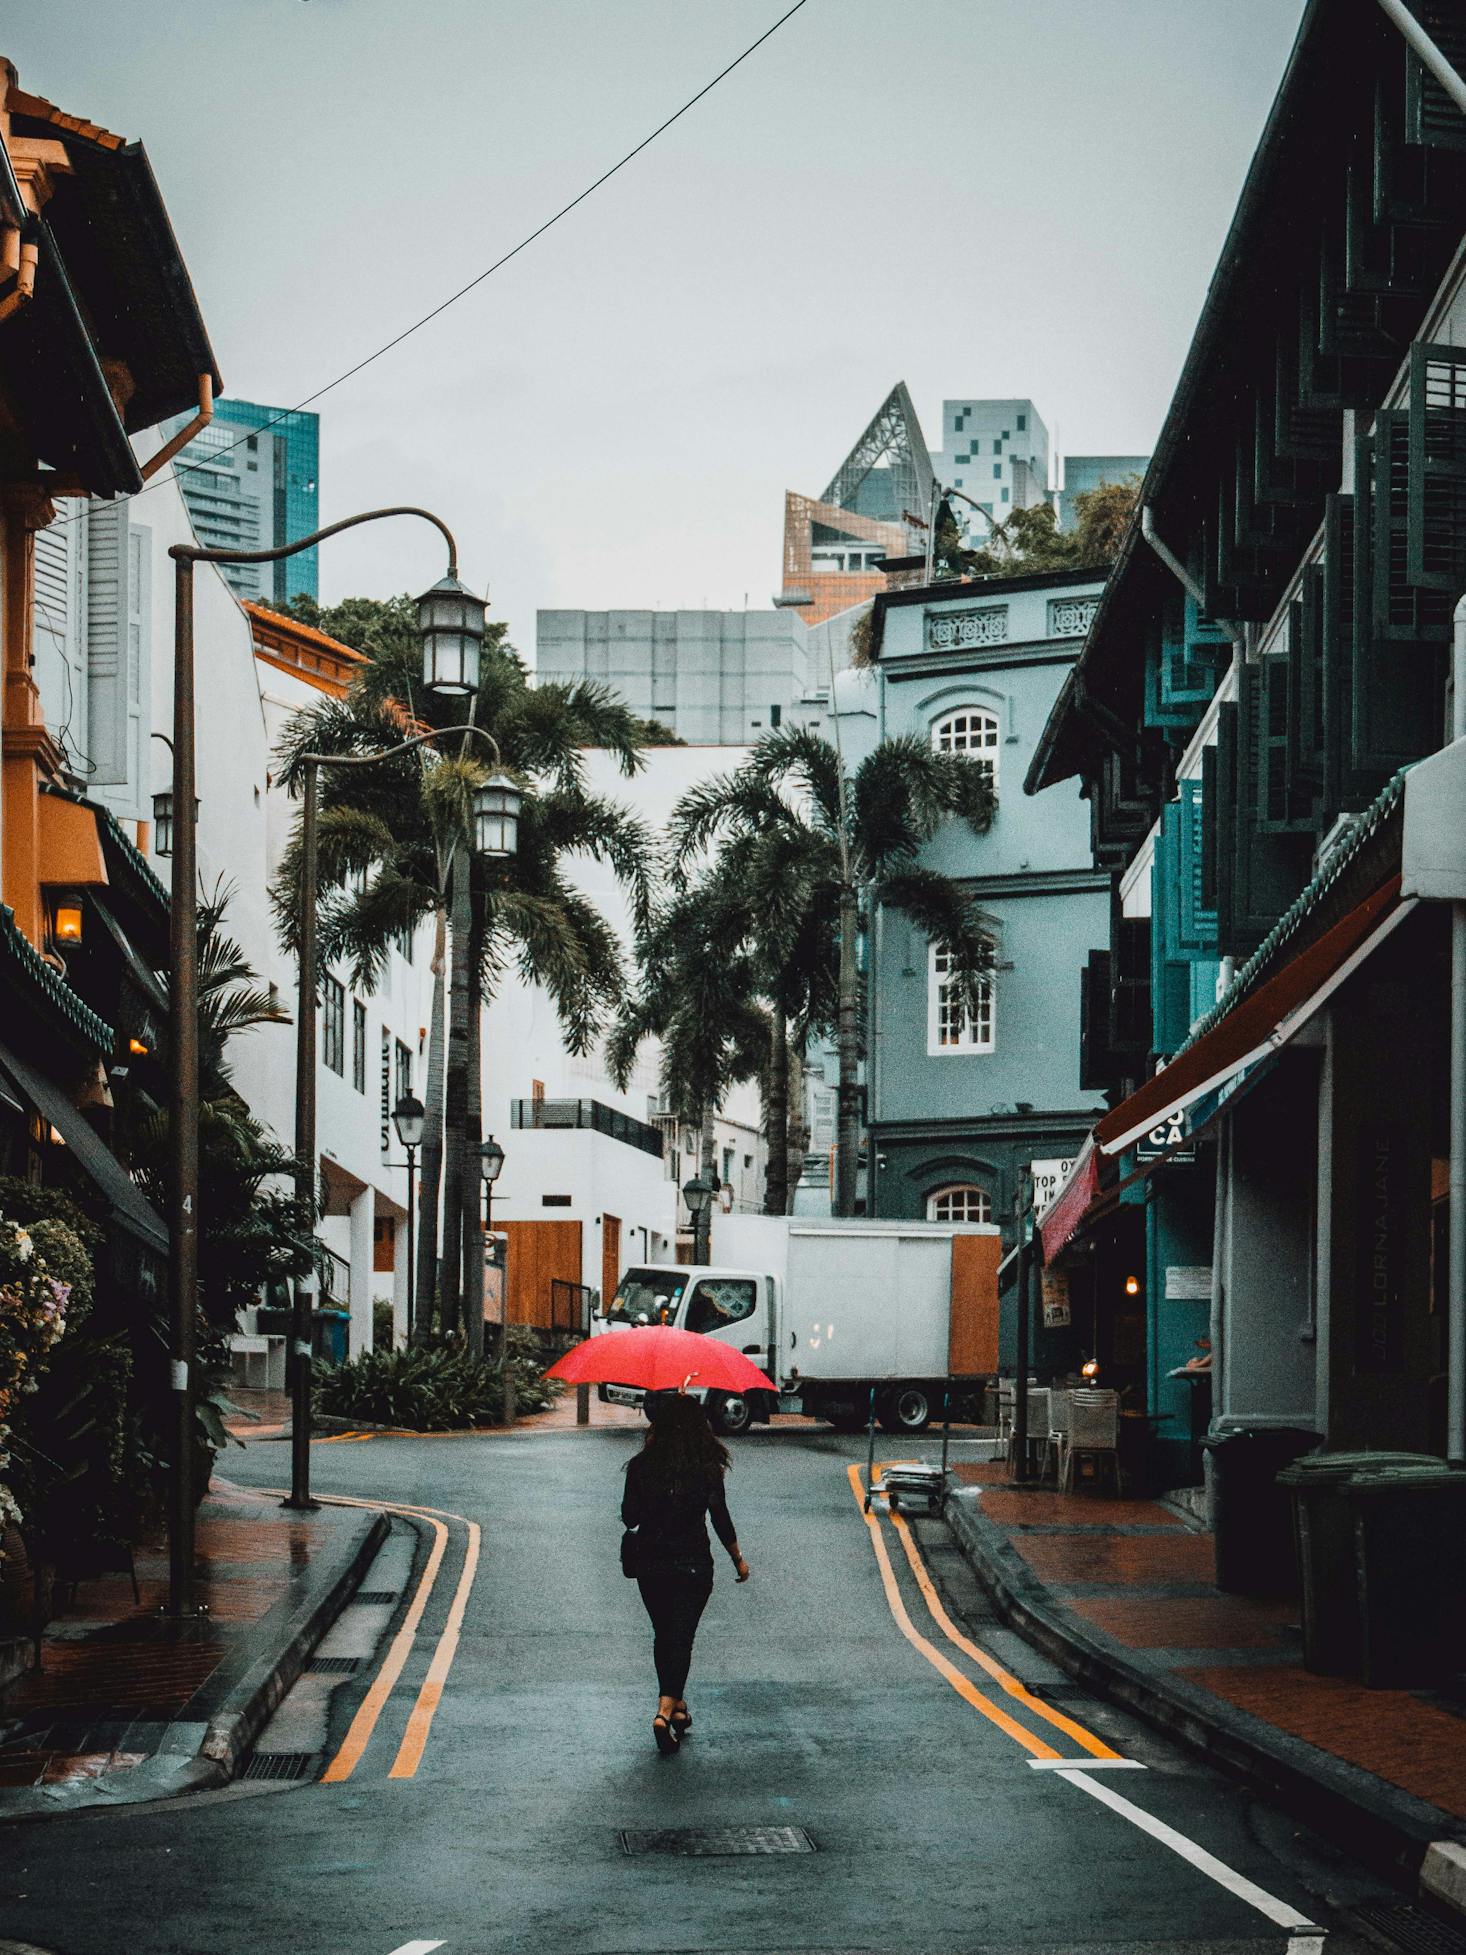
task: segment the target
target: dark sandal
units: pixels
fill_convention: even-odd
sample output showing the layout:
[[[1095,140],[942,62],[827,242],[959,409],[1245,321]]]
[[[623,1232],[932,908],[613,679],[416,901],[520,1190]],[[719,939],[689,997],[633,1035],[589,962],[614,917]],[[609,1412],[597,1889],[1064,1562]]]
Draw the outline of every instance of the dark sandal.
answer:
[[[692,1729],[692,1715],[685,1705],[681,1708],[673,1711],[670,1721],[673,1729],[678,1732],[679,1736],[685,1736]]]
[[[658,1750],[663,1756],[673,1755],[678,1749],[681,1735],[665,1715],[659,1713],[654,1716],[652,1727],[654,1739]]]

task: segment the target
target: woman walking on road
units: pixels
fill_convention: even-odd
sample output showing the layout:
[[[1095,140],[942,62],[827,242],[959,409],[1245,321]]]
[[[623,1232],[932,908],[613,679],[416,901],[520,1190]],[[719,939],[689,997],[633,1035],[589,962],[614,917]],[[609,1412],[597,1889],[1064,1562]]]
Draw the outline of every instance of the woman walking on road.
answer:
[[[652,1728],[656,1745],[664,1755],[674,1753],[693,1722],[684,1695],[697,1627],[713,1588],[713,1561],[705,1525],[706,1516],[735,1567],[739,1584],[750,1578],[726,1504],[723,1481],[731,1462],[726,1448],[714,1437],[700,1402],[681,1393],[649,1394],[644,1403],[648,1424],[642,1450],[627,1463],[621,1520],[629,1532],[623,1543],[623,1567],[629,1554],[654,1634],[654,1657],[660,1694]]]

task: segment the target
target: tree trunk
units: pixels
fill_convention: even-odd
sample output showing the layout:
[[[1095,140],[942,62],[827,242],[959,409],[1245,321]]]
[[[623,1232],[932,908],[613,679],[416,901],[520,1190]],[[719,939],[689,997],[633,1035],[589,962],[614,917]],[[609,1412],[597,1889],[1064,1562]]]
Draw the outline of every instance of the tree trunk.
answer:
[[[776,1006],[772,1012],[770,1054],[767,1079],[765,1118],[767,1156],[764,1213],[781,1217],[789,1212],[789,1117],[790,1059],[787,1022],[782,1009]]]
[[[440,906],[435,916],[435,936],[431,967],[433,975],[426,1078],[424,1089],[425,1114],[418,1195],[419,1210],[414,1281],[415,1321],[411,1332],[414,1342],[422,1344],[431,1336],[434,1314],[437,1266],[439,1200],[443,1155],[445,1071],[444,1064],[446,940],[446,913]]]
[[[807,1116],[807,1068],[804,1053],[796,1047],[791,1047],[789,1056],[788,1123],[788,1164],[787,1185],[790,1195],[785,1213],[792,1213],[795,1194],[801,1179],[809,1148],[811,1136]]]
[[[464,1207],[465,1129],[467,1116],[469,992],[471,909],[466,843],[460,842],[454,861],[451,897],[451,948],[444,1131],[443,1243],[441,1264],[442,1322],[445,1335],[453,1335],[462,1325],[462,1255]]]
[[[700,1140],[700,1178],[711,1187],[717,1183],[716,1144],[713,1107],[707,1107],[703,1112]],[[711,1261],[711,1228],[712,1206],[711,1201],[694,1224],[694,1262],[706,1264]]]
[[[855,1214],[860,1130],[859,1045],[858,1001],[859,979],[857,956],[858,928],[858,897],[854,886],[843,886],[840,899],[840,938],[837,1041],[839,1079],[838,1092],[836,1175],[834,1214],[841,1219]]]
[[[482,1101],[482,997],[480,961],[485,917],[483,895],[472,896],[467,976],[468,1009],[463,1191],[463,1306],[470,1352],[481,1357],[484,1346],[484,1256],[486,1244],[482,1224],[482,1184],[478,1152],[483,1136]]]

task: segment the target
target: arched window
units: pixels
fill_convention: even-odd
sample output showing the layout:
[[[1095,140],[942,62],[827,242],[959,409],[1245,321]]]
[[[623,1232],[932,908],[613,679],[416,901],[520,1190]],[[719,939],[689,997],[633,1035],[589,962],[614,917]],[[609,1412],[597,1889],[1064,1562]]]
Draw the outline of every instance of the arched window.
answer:
[[[932,744],[937,751],[960,754],[985,768],[993,788],[997,788],[1000,744],[1000,722],[996,713],[980,707],[964,707],[945,715],[934,723],[932,729]]]
[[[966,1184],[951,1186],[937,1191],[927,1198],[927,1220],[934,1222],[959,1223],[990,1223],[992,1219],[992,1207],[990,1195],[986,1190],[976,1185]]]
[[[949,981],[952,959],[947,947],[934,943],[930,947],[928,1002],[928,1054],[992,1053],[995,1048],[995,987],[991,970],[979,982],[975,998],[964,998]]]

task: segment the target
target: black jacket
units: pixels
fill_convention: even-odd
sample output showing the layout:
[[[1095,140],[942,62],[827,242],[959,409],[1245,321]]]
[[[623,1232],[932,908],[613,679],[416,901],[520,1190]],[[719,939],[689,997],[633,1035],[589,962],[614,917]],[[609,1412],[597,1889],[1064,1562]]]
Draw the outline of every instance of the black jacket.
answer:
[[[710,1550],[704,1518],[709,1517],[719,1540],[730,1552],[737,1538],[726,1502],[721,1474],[669,1484],[652,1471],[646,1455],[637,1453],[627,1467],[621,1512],[623,1525],[637,1529],[642,1562],[710,1557]]]

